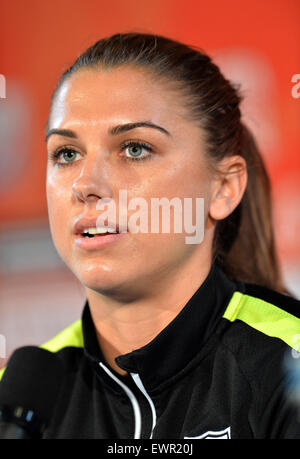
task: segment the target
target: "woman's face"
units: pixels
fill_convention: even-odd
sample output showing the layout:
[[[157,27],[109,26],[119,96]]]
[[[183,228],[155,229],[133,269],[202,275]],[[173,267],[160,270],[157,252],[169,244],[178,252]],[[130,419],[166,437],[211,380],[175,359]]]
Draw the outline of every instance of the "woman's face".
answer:
[[[81,282],[88,288],[101,292],[115,291],[123,288],[129,290],[149,288],[194,260],[200,265],[209,259],[211,240],[205,233],[203,243],[187,244],[185,231],[175,233],[171,218],[170,233],[157,233],[151,232],[151,198],[180,198],[183,207],[185,198],[193,198],[193,224],[196,218],[195,198],[204,198],[205,209],[204,218],[206,222],[212,192],[211,177],[204,155],[204,143],[201,137],[201,130],[187,118],[180,94],[144,71],[128,67],[109,70],[84,69],[73,74],[61,87],[54,101],[49,122],[47,178],[47,196],[50,226],[54,243],[60,256]],[[117,235],[86,237],[81,235],[83,227],[96,227],[94,223],[101,214],[99,207],[102,198],[109,198],[115,202],[116,217],[110,217],[117,225],[127,212],[127,221],[139,210],[145,212],[140,217],[148,216],[148,232],[135,232],[127,227],[128,232]],[[127,199],[127,205],[135,198],[140,198],[144,205],[125,209],[125,204],[120,199],[120,190]],[[125,125],[144,122],[154,125],[134,127]],[[91,218],[90,222],[80,221],[84,217]]]

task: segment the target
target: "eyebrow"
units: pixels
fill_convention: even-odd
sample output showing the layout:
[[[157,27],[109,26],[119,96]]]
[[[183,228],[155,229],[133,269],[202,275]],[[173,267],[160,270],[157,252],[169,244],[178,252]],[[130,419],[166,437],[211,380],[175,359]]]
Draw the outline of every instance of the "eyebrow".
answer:
[[[156,129],[160,131],[169,136],[172,136],[166,129],[151,122],[147,121],[142,121],[140,122],[128,123],[114,126],[108,130],[110,135],[118,135],[125,132],[141,127],[146,127]],[[73,138],[77,138],[77,134],[73,131],[69,129],[51,129],[46,133],[45,141],[47,142],[50,136],[55,134],[61,136]]]
[[[124,132],[140,127],[147,127],[156,129],[170,136],[171,134],[164,128],[153,123],[149,121],[143,121],[139,122],[129,123],[118,125],[114,127],[109,129],[109,134],[113,135],[117,135]]]

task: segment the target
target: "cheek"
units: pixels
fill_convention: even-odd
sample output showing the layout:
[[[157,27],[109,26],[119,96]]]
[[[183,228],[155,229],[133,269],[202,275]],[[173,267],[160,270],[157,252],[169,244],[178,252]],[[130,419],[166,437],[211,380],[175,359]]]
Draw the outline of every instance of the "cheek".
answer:
[[[64,209],[69,208],[72,191],[70,180],[66,174],[60,176],[53,171],[47,172],[46,185],[46,189],[48,208],[52,218],[56,212],[60,212]]]
[[[138,185],[131,188],[130,193],[133,196],[144,196],[149,198],[154,197],[166,197],[170,198],[174,197],[178,197],[182,199],[186,197],[202,197],[206,200],[209,199],[211,188],[211,179],[206,168],[200,164],[198,158],[193,161],[184,160],[184,158],[177,162],[171,161],[165,163],[163,167],[152,171],[143,178]]]
[[[63,242],[64,236],[69,234],[70,216],[70,197],[66,187],[50,176],[47,176],[46,189],[48,212],[50,227],[53,239],[55,245],[59,245]]]
[[[128,198],[143,197],[147,202],[147,208],[148,226],[150,229],[150,221],[154,221],[154,225],[159,225],[160,234],[153,235],[153,239],[148,235],[147,243],[155,245],[158,241],[162,242],[168,246],[177,247],[180,251],[180,244],[186,246],[184,238],[189,234],[196,223],[202,227],[207,227],[208,211],[210,206],[211,192],[211,177],[206,167],[200,163],[199,157],[192,158],[187,159],[184,155],[176,155],[177,161],[174,160],[166,161],[163,167],[159,168],[155,166],[150,173],[144,174],[144,179],[128,191]],[[166,198],[166,211],[171,208],[170,222],[171,234],[162,234],[162,212],[161,207],[163,207],[162,198]],[[172,199],[176,200],[177,208],[182,209],[176,221],[180,218],[183,234],[175,234],[174,227],[175,221],[174,212],[174,208],[169,204]],[[152,197],[161,200],[159,218],[155,212],[150,213]],[[184,216],[186,215],[184,211],[186,207],[188,217],[188,221],[185,232]],[[203,215],[202,204],[195,200],[199,198],[204,199],[204,213]],[[170,237],[172,233],[174,236]]]
[[[204,213],[205,221],[207,220],[212,194],[213,177],[204,160],[199,159],[199,155],[197,154],[191,156],[191,158],[187,159],[182,163],[180,168],[172,170],[169,176],[169,183],[168,188],[174,192],[174,195],[180,197],[182,201],[184,198],[192,198],[193,204],[193,209],[196,205],[196,198],[202,198],[204,201]]]

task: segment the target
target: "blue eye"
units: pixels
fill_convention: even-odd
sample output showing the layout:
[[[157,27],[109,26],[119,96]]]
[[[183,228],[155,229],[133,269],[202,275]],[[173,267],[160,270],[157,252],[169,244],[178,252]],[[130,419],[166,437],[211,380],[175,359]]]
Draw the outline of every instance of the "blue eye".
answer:
[[[77,152],[71,149],[65,149],[65,150],[60,152],[60,153],[65,161],[67,162],[71,162],[76,159]]]
[[[144,143],[135,141],[131,141],[122,145],[122,149],[125,150],[125,157],[123,157],[127,160],[134,160],[132,161],[143,160],[148,159],[152,157],[153,148],[151,146]]]
[[[143,148],[139,145],[135,145],[133,146],[128,147],[125,149],[129,151],[127,152],[133,157],[138,157],[142,155],[142,152]]]
[[[53,161],[60,166],[65,166],[69,164],[74,163],[77,159],[78,152],[72,148],[64,147],[55,152],[52,156]]]

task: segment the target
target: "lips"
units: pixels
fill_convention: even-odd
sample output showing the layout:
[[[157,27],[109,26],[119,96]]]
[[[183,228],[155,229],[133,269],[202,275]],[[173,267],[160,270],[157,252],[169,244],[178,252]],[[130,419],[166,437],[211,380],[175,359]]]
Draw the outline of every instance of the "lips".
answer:
[[[112,221],[105,221],[105,222],[98,217],[85,217],[75,220],[73,227],[73,233],[75,236],[74,242],[75,246],[84,251],[92,251],[99,250],[114,243],[116,243],[126,237],[127,229]]]

